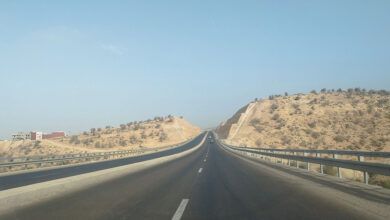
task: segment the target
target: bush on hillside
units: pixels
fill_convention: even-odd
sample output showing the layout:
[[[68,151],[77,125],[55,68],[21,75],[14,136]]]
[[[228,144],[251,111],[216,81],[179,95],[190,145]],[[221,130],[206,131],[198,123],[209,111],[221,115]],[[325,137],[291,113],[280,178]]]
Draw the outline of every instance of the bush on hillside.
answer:
[[[120,140],[119,143],[122,147],[126,146],[126,144],[127,144],[125,140]]]
[[[95,144],[95,148],[101,148],[103,146],[99,143],[101,142],[96,142]]]
[[[261,139],[257,139],[256,141],[256,145],[257,147],[261,147],[262,146],[262,142]]]
[[[70,140],[69,141],[70,144],[74,143],[75,144],[79,144],[80,142],[78,138],[78,136],[74,136],[76,135],[72,136]]]
[[[280,116],[277,112],[276,115],[275,113],[271,119],[273,120],[277,120],[281,117]]]
[[[129,142],[132,144],[136,144],[137,142],[137,137],[135,135],[131,135],[129,139]]]
[[[318,132],[312,132],[311,134],[312,138],[315,138],[316,139],[320,137],[320,133]]]
[[[346,138],[344,136],[338,135],[333,138],[336,142],[341,142],[345,141]]]
[[[255,126],[260,123],[260,120],[257,118],[255,118],[251,120],[249,124],[252,126]]]

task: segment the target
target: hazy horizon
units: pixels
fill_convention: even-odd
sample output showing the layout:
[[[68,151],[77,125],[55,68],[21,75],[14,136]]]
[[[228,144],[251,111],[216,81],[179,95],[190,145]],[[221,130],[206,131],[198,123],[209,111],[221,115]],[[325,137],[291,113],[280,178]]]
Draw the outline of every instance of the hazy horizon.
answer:
[[[334,89],[343,88],[390,89],[390,12],[390,1],[287,1],[280,5],[273,1],[185,1],[122,2],[70,1],[63,2],[39,1],[3,1],[0,10],[0,96],[2,105],[0,111],[0,139],[10,139],[12,133],[34,131],[64,131],[71,134],[108,125],[115,126],[132,121],[138,121],[169,114],[183,117],[192,124],[204,128],[214,127],[231,116],[241,107],[256,98],[267,98],[270,94],[297,93],[307,93],[314,89],[318,91],[322,88]]]

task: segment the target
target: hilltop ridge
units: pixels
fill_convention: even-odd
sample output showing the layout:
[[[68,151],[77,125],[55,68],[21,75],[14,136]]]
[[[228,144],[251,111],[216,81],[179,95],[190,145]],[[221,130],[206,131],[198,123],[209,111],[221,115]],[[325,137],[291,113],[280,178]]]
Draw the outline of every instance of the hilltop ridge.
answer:
[[[0,157],[9,157],[54,154],[79,153],[89,152],[106,151],[125,150],[145,148],[151,148],[170,145],[180,143],[198,135],[203,131],[199,128],[192,125],[182,118],[171,116],[165,117],[157,117],[143,121],[135,122],[130,122],[126,124],[122,124],[117,127],[106,126],[105,128],[91,128],[90,131],[86,131],[81,134],[69,136],[64,138],[48,139],[36,141],[29,140],[17,141],[0,141]]]
[[[320,93],[313,91],[308,94],[284,95],[272,95],[268,99],[256,100],[250,103],[239,110],[229,119],[218,126],[215,131],[223,139],[229,144],[250,147],[307,149],[336,149],[370,151],[390,151],[390,93],[384,90],[377,91],[373,90],[367,91],[363,89],[358,88],[345,91],[340,89],[336,91],[323,89]]]

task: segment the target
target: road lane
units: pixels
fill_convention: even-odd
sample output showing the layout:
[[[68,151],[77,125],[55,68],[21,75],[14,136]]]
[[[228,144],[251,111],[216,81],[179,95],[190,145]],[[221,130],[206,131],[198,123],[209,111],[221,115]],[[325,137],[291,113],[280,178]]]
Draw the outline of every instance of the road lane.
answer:
[[[214,143],[206,141],[201,148],[188,155],[157,167],[112,180],[79,192],[75,192],[66,196],[32,206],[4,216],[0,216],[0,219],[147,219],[214,219],[389,219],[390,199],[372,200],[365,196],[368,192],[363,189],[353,189],[360,194],[354,194],[342,188],[333,187],[329,179],[328,184],[313,181],[312,179],[297,175],[290,171],[271,164],[248,160],[219,147]]]
[[[271,163],[262,164],[258,162],[249,162],[219,147],[212,146],[208,155],[209,162],[205,165],[203,175],[190,196],[191,200],[182,219],[377,219],[388,219],[390,215],[389,208],[390,203],[389,190],[387,194],[387,199],[369,201],[364,198],[366,193],[364,189],[358,194],[361,198],[349,194],[332,187],[332,184],[320,184],[304,178],[295,176],[285,170],[276,172],[275,167]]]
[[[197,184],[200,176],[198,173],[199,168],[204,166],[203,157],[204,159],[208,146],[208,141],[201,147],[190,154],[154,168],[145,170],[100,184],[83,191],[75,192],[66,196],[40,203],[6,215],[0,216],[0,219],[90,219],[171,219],[176,211],[181,201],[189,197],[193,187]]]
[[[97,171],[130,164],[148,160],[169,155],[175,154],[189,149],[195,146],[200,143],[206,133],[203,133],[190,142],[182,146],[172,149],[164,151],[143,155],[132,157],[113,160],[97,162],[66,167],[60,167],[47,170],[37,170],[32,172],[12,174],[0,176],[0,190],[4,190],[17,187],[48,181],[91,172]]]

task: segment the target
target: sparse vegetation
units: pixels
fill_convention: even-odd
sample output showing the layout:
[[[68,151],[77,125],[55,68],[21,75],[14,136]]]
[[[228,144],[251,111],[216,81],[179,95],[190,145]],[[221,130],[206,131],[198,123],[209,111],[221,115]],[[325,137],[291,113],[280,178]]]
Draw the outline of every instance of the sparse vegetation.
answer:
[[[307,124],[309,125],[308,126],[311,128],[315,128],[316,126],[316,122],[312,122]]]
[[[280,117],[281,116],[277,113],[273,115],[271,119],[274,120],[278,120]]]
[[[341,135],[338,135],[333,138],[336,142],[341,142],[345,141],[345,137]]]
[[[73,135],[69,141],[70,144],[79,144],[80,142],[78,138],[78,136],[74,135],[74,137]]]
[[[270,95],[270,99],[266,99],[253,103],[254,107],[250,112],[240,112],[234,116],[235,126],[230,128],[230,133],[226,132],[225,135],[236,134],[234,140],[230,140],[233,145],[237,142],[239,144],[256,147],[256,141],[260,139],[264,147],[282,147],[287,145],[299,148],[354,150],[390,151],[390,93],[379,90],[368,90],[357,87],[343,90],[341,88],[336,90],[323,88],[318,95],[314,89],[308,94],[295,94],[288,96]],[[244,115],[248,117],[239,127],[238,125]],[[229,132],[229,122],[224,129]],[[290,137],[292,141],[288,144],[289,140],[285,137]],[[235,129],[241,130],[235,133]]]

